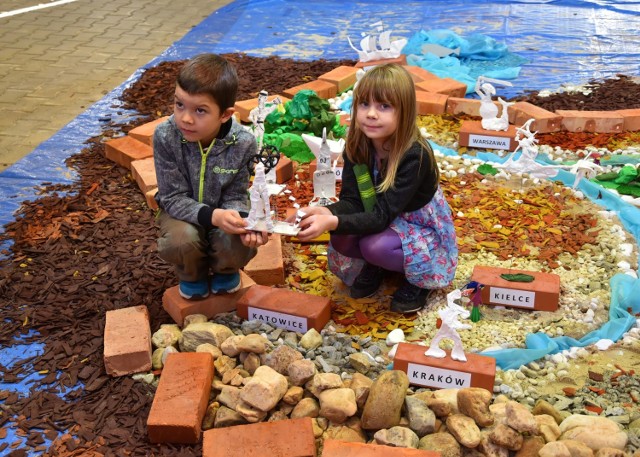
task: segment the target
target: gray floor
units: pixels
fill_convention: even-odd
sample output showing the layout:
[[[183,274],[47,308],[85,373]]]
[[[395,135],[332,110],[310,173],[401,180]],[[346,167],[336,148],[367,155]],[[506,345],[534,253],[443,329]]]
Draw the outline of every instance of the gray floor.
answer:
[[[230,0],[114,0],[107,2],[92,0],[81,0],[3,17],[6,13],[41,4],[36,0],[0,0],[0,103],[0,172],[29,153],[93,104],[129,78],[135,71],[151,61],[217,9],[231,2]]]

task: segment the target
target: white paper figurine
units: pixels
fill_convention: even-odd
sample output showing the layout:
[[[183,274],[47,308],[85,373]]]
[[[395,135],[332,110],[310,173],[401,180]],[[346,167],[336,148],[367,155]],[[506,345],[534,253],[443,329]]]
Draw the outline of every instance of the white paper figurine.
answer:
[[[258,150],[260,151],[263,146],[263,139],[265,132],[264,122],[267,116],[272,112],[277,109],[282,102],[277,96],[271,102],[267,103],[268,93],[266,90],[260,90],[258,97],[258,106],[250,111],[249,115],[249,119],[252,123],[253,127],[253,133],[258,143]],[[267,183],[276,183],[276,172],[275,167],[268,171],[266,178]]]
[[[347,37],[349,44],[357,53],[361,62],[366,62],[376,60],[397,58],[401,55],[402,51],[408,40],[403,38],[392,40],[391,37],[392,30],[384,30],[382,20],[371,25],[374,30],[371,34],[362,33],[362,38],[360,42],[360,48],[356,48],[349,37]]]
[[[523,126],[516,129],[516,134],[515,139],[518,143],[518,146],[508,160],[501,164],[494,165],[496,168],[503,169],[509,172],[522,173],[527,173],[531,176],[537,178],[554,178],[558,173],[558,169],[566,167],[561,166],[547,165],[540,164],[535,160],[538,154],[538,141],[535,137],[536,132],[531,132],[530,127],[534,119],[529,119]],[[519,149],[521,153],[519,158],[513,159]]]
[[[447,294],[447,306],[439,311],[438,314],[441,320],[441,325],[433,339],[431,341],[429,349],[425,353],[426,356],[437,358],[445,358],[446,352],[438,346],[442,339],[449,339],[454,342],[454,346],[451,352],[451,359],[464,362],[467,360],[460,337],[457,331],[473,328],[470,324],[464,324],[459,321],[460,317],[466,319],[470,317],[470,312],[465,308],[455,303],[456,300],[460,300],[462,295],[461,290],[457,289]]]
[[[578,160],[575,164],[570,167],[569,171],[575,175],[575,179],[572,188],[576,189],[579,183],[583,178],[590,179],[594,177],[599,173],[603,173],[604,168],[594,162],[588,160],[592,153],[591,151],[587,156],[583,159]]]
[[[326,139],[326,127],[323,130],[322,142],[317,155],[317,166],[313,176],[314,197],[309,204],[311,206],[326,206],[336,201],[336,176],[335,172],[332,168],[331,151]]]
[[[498,117],[498,108],[493,101],[492,97],[496,94],[496,88],[490,83],[500,84],[506,86],[512,86],[511,82],[479,76],[476,82],[475,91],[479,96],[481,103],[479,110],[480,115],[482,118],[481,124],[483,129],[495,131],[505,131],[509,128],[508,111],[508,107],[514,104],[513,102],[508,102],[499,97],[498,100],[502,107],[502,113]]]
[[[331,157],[331,161],[332,163],[336,162],[343,153],[346,143],[344,139],[334,140],[326,139],[326,135],[319,137],[303,133],[301,136],[316,158],[317,160],[320,153],[320,149],[323,143],[325,143],[329,146]]]
[[[271,211],[269,199],[269,193],[267,187],[263,163],[258,163],[255,167],[255,174],[252,185],[249,191],[251,208],[248,216],[246,220],[247,224],[246,229],[249,230],[273,232],[274,224],[271,215]]]

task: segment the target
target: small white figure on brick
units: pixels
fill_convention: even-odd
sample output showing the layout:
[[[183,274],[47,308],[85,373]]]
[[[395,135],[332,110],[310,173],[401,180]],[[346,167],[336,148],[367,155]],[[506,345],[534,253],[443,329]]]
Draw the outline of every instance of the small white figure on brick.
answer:
[[[490,82],[508,86],[513,86],[510,82],[479,76],[476,82],[475,91],[479,96],[481,103],[479,113],[482,118],[481,124],[483,129],[497,131],[505,131],[509,128],[508,111],[508,107],[515,103],[505,101],[498,96],[498,100],[502,107],[502,113],[498,117],[498,108],[493,101],[492,97],[496,94],[496,89]]]
[[[445,358],[446,352],[438,346],[443,338],[453,340],[454,346],[451,352],[451,359],[465,362],[467,360],[460,337],[457,331],[473,328],[470,324],[464,324],[459,321],[459,317],[466,319],[470,317],[470,312],[462,306],[456,303],[462,297],[462,293],[458,288],[447,295],[447,306],[438,312],[441,322],[438,331],[432,340],[429,348],[425,353],[426,356],[437,358]]]
[[[246,229],[251,230],[273,232],[274,224],[271,216],[271,212],[268,189],[266,184],[265,169],[263,163],[257,163],[255,167],[255,174],[252,185],[249,191],[251,208],[248,216],[246,220],[247,224]]]

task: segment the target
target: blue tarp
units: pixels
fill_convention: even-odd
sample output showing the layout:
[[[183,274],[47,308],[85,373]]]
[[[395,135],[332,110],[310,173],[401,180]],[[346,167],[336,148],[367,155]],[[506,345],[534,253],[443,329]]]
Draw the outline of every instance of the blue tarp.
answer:
[[[567,83],[580,84],[590,80],[624,74],[638,76],[639,70],[640,36],[637,32],[640,3],[635,1],[607,1],[529,0],[515,1],[487,0],[463,1],[441,0],[407,1],[370,0],[366,1],[322,0],[309,1],[277,0],[240,0],[231,3],[212,14],[161,54],[16,164],[0,174],[0,226],[12,221],[14,213],[23,200],[35,198],[37,190],[33,187],[44,181],[60,183],[70,182],[75,178],[64,165],[66,158],[81,151],[86,140],[100,133],[102,125],[100,119],[110,115],[116,122],[120,94],[147,68],[166,60],[182,60],[202,52],[232,53],[241,52],[257,56],[275,55],[301,60],[358,58],[346,37],[357,43],[361,33],[370,31],[373,23],[382,21],[386,29],[393,30],[392,38],[410,38],[435,30],[449,30],[464,39],[485,36],[495,48],[506,49],[517,61],[519,72],[513,75],[513,87],[499,87],[499,95],[510,98],[527,90],[556,89]],[[618,337],[631,322],[622,311],[630,306],[636,313],[638,305],[628,294],[639,297],[637,282],[630,279],[613,277],[612,323],[587,338]],[[528,349],[492,353],[502,368],[511,367],[586,341],[552,340],[534,334],[527,339]],[[638,238],[639,212],[606,191],[604,200],[597,201],[616,208],[628,229]],[[587,188],[587,196],[594,193]]]

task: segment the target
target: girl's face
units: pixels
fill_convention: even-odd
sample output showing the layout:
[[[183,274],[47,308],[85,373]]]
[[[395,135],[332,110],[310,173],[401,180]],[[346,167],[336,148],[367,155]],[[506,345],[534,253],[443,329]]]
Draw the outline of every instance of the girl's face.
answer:
[[[183,90],[180,86],[176,86],[175,92],[174,113],[175,121],[183,136],[187,141],[192,142],[200,141],[202,145],[206,146],[210,144],[219,133],[221,125],[228,120],[233,113],[233,109],[229,109],[222,113],[218,105],[209,94],[190,94]]]
[[[356,118],[359,127],[366,136],[373,141],[374,145],[382,145],[395,133],[397,126],[397,112],[395,107],[389,104],[371,100],[369,101],[362,101],[357,105]]]

